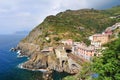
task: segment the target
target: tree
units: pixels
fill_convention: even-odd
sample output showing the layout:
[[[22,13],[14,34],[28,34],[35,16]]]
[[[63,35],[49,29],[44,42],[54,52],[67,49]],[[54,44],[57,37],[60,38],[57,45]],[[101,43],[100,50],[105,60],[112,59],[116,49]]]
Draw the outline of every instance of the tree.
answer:
[[[117,40],[112,42],[107,45],[108,48],[101,53],[103,54],[99,57],[96,57],[93,61],[92,69],[93,71],[94,72],[100,75],[99,76],[99,77],[94,80],[120,80],[120,38],[118,39]]]
[[[82,66],[82,68],[81,68],[79,73],[78,74],[77,78],[80,80],[92,80],[89,78],[91,78],[90,74],[91,76],[91,63],[85,62]]]
[[[61,39],[59,37],[55,37],[53,38],[55,41],[59,41]]]

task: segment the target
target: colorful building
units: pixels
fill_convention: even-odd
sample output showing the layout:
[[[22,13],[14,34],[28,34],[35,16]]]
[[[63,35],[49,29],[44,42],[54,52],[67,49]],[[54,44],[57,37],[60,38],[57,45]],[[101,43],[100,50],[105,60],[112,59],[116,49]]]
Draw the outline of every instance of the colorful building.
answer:
[[[91,45],[95,46],[96,50],[97,49],[101,48],[101,45],[106,44],[109,40],[109,35],[107,34],[96,34],[94,35],[89,37],[89,38],[91,41]]]
[[[93,46],[88,46],[84,43],[80,43],[75,45],[74,46],[74,54],[79,56],[87,60],[92,60],[90,59],[94,56],[95,52],[95,47]]]

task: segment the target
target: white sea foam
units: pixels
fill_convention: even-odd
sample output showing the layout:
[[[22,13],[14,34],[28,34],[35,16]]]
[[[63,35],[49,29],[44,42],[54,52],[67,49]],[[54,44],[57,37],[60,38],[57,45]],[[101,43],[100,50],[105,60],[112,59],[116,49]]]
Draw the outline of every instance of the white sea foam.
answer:
[[[24,68],[23,65],[25,63],[22,63],[18,65],[18,68],[29,70],[34,71],[46,72],[48,70],[46,69],[34,69]]]

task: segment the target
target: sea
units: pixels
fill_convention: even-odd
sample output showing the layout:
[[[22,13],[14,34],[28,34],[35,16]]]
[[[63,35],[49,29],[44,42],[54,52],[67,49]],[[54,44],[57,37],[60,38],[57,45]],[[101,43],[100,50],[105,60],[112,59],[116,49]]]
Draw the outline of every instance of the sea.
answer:
[[[22,39],[27,35],[0,35],[0,80],[43,80],[43,72],[37,71],[32,71],[24,69],[19,68],[18,65],[22,63],[23,63],[29,59],[26,57],[17,57],[18,54],[16,52],[12,52],[9,50],[13,47],[17,47],[16,46],[20,41]],[[62,80],[63,78],[63,77],[67,76],[66,74],[57,72],[54,72],[53,75],[53,80]]]

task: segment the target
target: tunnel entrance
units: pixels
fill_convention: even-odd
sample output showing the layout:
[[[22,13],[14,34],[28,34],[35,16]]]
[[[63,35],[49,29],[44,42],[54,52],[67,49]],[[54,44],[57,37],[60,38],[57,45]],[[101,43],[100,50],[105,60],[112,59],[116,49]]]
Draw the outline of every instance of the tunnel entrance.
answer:
[[[72,51],[72,46],[67,46],[69,45],[65,46],[65,49],[66,53],[71,53]]]
[[[66,53],[71,53],[72,51],[73,50],[67,49],[66,48]]]

